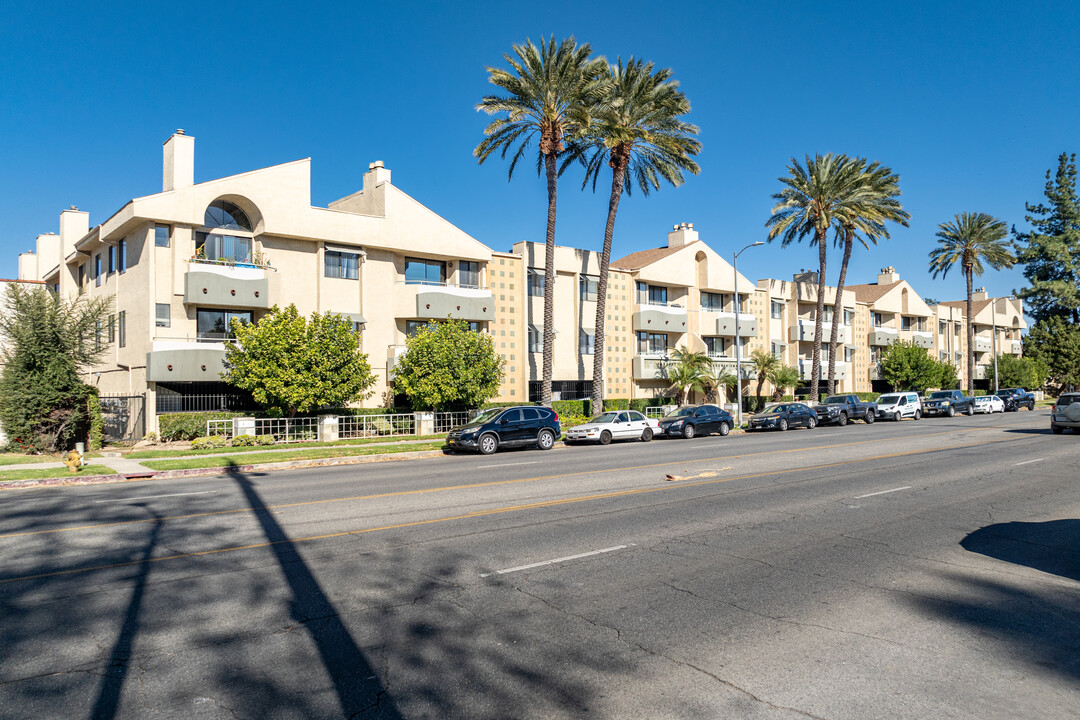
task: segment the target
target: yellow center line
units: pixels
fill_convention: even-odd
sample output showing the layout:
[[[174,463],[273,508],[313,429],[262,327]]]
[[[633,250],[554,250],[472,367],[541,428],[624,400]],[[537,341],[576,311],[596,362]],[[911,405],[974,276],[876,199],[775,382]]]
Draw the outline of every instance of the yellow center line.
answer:
[[[282,544],[300,543],[477,518],[499,514],[560,506],[610,498],[622,497],[711,485],[729,481],[750,479],[832,468],[888,459],[978,446],[1011,440],[1023,442],[1012,437],[997,440],[893,453],[860,459],[842,461],[798,468],[789,468],[688,483],[666,484],[660,486],[630,489],[486,509],[457,515],[426,519],[369,528],[363,528],[332,533],[236,546],[232,546],[152,558],[15,577],[0,580],[0,584],[75,574],[140,565],[145,562],[159,562],[245,550],[264,548]]]

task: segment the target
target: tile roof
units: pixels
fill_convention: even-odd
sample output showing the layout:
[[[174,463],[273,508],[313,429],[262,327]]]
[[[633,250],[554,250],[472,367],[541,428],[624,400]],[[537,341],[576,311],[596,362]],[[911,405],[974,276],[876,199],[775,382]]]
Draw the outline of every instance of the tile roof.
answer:
[[[990,298],[985,300],[972,300],[972,309],[973,315],[977,315],[993,301]],[[966,311],[966,300],[961,300],[957,301],[944,301],[940,303],[942,305]]]
[[[890,284],[872,284],[854,285],[846,286],[844,290],[850,290],[855,293],[857,301],[861,302],[870,303],[874,302],[882,297],[902,282],[901,280]]]
[[[613,267],[630,270],[636,270],[644,267],[656,262],[677,252],[701,240],[682,246],[674,247],[663,247],[640,251],[627,255],[617,260],[611,261],[610,265]]]

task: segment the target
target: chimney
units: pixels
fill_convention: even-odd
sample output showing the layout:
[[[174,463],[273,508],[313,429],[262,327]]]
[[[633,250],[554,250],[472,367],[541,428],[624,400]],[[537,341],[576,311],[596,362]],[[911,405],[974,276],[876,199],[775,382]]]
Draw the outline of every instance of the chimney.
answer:
[[[893,266],[889,266],[881,269],[877,279],[877,285],[887,285],[899,282],[900,277]]]
[[[61,258],[65,258],[75,251],[75,244],[89,232],[89,212],[80,211],[74,206],[70,206],[70,208],[61,212],[60,217],[60,246]]]
[[[369,168],[363,177],[363,190],[366,191],[384,183],[391,184],[391,171],[385,167],[383,161],[378,160],[368,164]]]
[[[674,225],[672,231],[668,233],[668,248],[681,247],[687,245],[698,240],[698,234],[693,228],[693,223],[688,223],[684,222],[679,224]]]
[[[163,191],[169,191],[194,186],[194,138],[186,135],[183,129],[179,129],[164,143],[163,154]]]
[[[55,267],[59,266],[63,260],[60,236],[50,232],[36,236],[37,273],[41,275]],[[25,278],[30,279],[44,280],[44,276],[35,278]]]
[[[32,250],[18,255],[18,279],[23,280],[36,281],[41,279],[39,269],[39,258]]]
[[[985,287],[978,287],[973,290],[972,299],[974,301],[980,301],[988,299],[988,295]]]

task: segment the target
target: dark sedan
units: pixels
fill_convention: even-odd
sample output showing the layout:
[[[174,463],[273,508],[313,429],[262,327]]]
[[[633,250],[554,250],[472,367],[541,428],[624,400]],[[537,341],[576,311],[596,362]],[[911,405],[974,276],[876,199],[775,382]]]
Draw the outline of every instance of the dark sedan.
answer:
[[[818,425],[818,417],[816,412],[806,405],[799,403],[782,403],[769,408],[762,413],[755,416],[749,421],[748,430],[760,430],[771,429],[784,431],[791,427],[802,426],[811,429]]]
[[[715,405],[706,404],[695,406],[687,406],[681,407],[660,420],[659,424],[661,433],[667,436],[680,436],[687,439],[692,438],[696,435],[703,435],[715,432],[723,436],[727,436],[734,424],[731,414]]]

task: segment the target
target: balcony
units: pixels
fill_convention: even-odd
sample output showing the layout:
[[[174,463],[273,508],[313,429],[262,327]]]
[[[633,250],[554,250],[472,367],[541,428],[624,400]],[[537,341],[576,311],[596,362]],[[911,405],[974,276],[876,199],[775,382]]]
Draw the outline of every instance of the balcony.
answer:
[[[870,381],[878,380],[882,380],[882,372],[880,364],[873,364],[869,369],[868,373]]]
[[[395,286],[394,301],[394,312],[397,319],[440,320],[448,317],[476,322],[491,321],[494,316],[494,308],[493,295],[489,289],[433,284],[409,284],[401,283]]]
[[[992,338],[984,337],[976,335],[974,339],[974,351],[978,353],[985,352],[991,352],[993,348]]]
[[[155,339],[152,344],[152,351],[147,353],[146,370],[146,380],[152,382],[220,382],[220,374],[224,369],[226,346],[223,341],[199,341],[184,339]]]
[[[633,380],[666,380],[666,369],[672,362],[670,359],[657,356],[649,356],[635,355],[633,358]]]
[[[633,314],[633,331],[643,331],[673,333],[686,333],[688,328],[688,318],[686,309],[678,306],[654,304],[643,304],[638,311]]]
[[[912,331],[912,340],[917,347],[928,349],[932,349],[934,346],[934,341],[932,333],[921,331]]]
[[[868,343],[870,346],[883,347],[891,345],[896,343],[899,336],[898,331],[892,328],[882,327],[875,327],[868,335]]]
[[[800,374],[803,379],[810,379],[812,376],[813,362],[809,360],[799,359],[799,368]],[[848,363],[838,360],[835,364],[835,379],[839,380],[843,380],[847,379],[847,369]],[[827,379],[828,375],[828,363],[826,359],[820,362],[822,379]]]
[[[184,295],[184,303],[226,308],[265,309],[270,307],[266,269],[253,264],[229,264],[219,261],[191,260],[184,279],[185,290]]]
[[[736,317],[735,313],[721,312],[712,312],[708,313],[702,312],[702,334],[709,335],[707,323],[715,319],[716,323],[714,335],[728,337],[736,337],[735,324]],[[739,337],[754,337],[757,333],[757,317],[751,314],[739,313],[738,317],[739,329]]]
[[[1023,349],[1023,345],[1022,341],[1018,340],[1014,340],[1010,341],[1006,341],[1010,344],[1010,353],[1018,356],[1022,355]]]
[[[789,340],[793,342],[814,342],[815,324],[814,320],[798,320],[796,324],[789,326]],[[851,334],[850,327],[841,325],[838,331],[838,343],[849,343]],[[828,343],[831,337],[832,327],[832,322],[822,322],[822,343]]]
[[[974,379],[979,380],[986,380],[990,372],[990,365],[982,364],[977,364],[975,367],[975,374]]]

